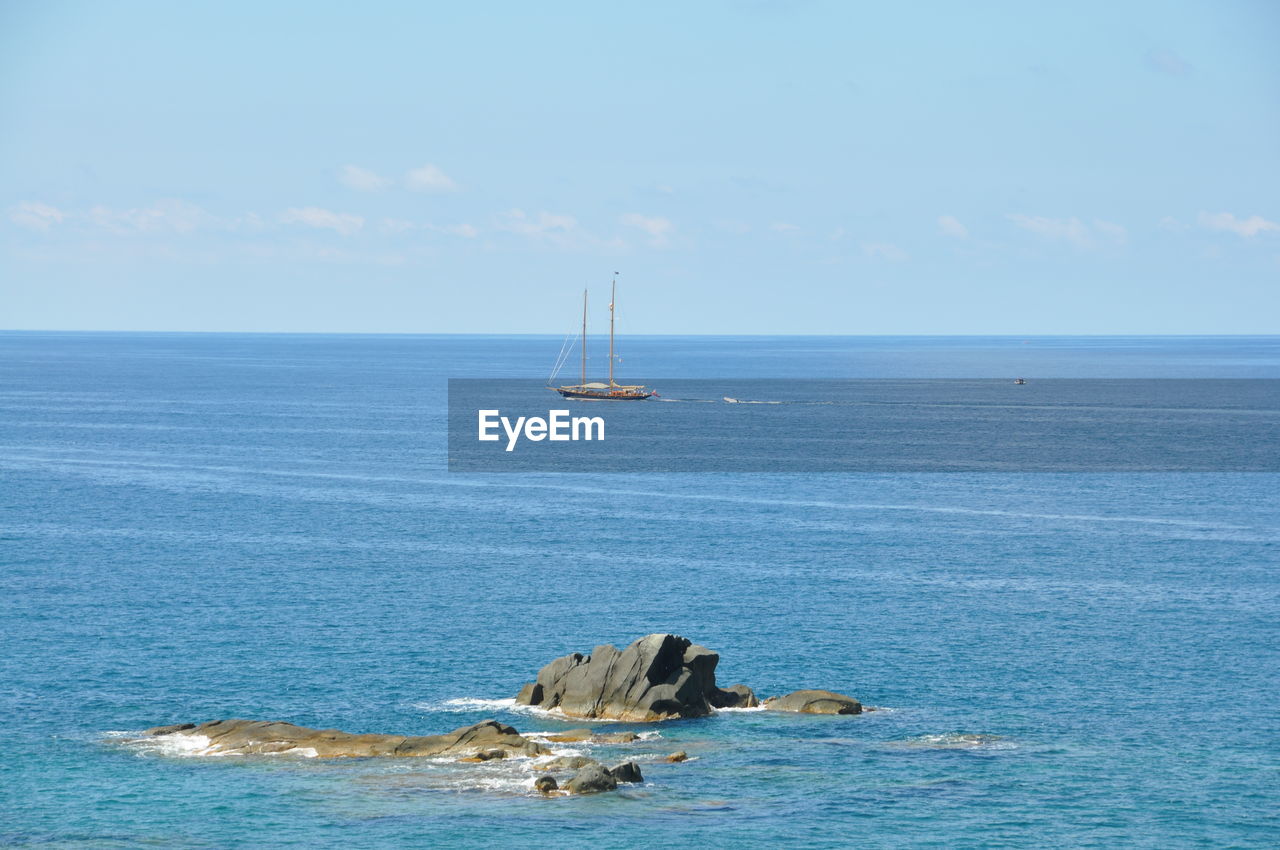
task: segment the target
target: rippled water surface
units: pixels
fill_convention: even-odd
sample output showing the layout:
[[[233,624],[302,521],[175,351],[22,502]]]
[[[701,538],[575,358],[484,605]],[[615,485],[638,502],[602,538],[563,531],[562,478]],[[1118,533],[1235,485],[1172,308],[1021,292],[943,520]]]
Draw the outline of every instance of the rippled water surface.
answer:
[[[1265,474],[1027,475],[460,475],[444,471],[444,388],[447,377],[539,376],[560,346],[559,339],[181,335],[0,334],[0,844],[63,846],[633,846],[642,844],[939,846],[1276,846],[1280,805],[1280,480]],[[721,652],[721,683],[745,682],[764,695],[806,686],[842,690],[881,710],[856,717],[802,717],[747,711],[647,728],[634,744],[562,744],[567,751],[639,761],[647,782],[601,797],[543,799],[530,791],[534,767],[525,760],[469,766],[444,761],[213,757],[171,746],[128,746],[128,735],[150,725],[238,716],[360,731],[430,734],[492,717],[532,733],[579,725],[515,708],[509,698],[551,657],[672,630]],[[629,341],[625,364],[639,374],[705,377],[1280,377],[1280,339],[653,339]]]

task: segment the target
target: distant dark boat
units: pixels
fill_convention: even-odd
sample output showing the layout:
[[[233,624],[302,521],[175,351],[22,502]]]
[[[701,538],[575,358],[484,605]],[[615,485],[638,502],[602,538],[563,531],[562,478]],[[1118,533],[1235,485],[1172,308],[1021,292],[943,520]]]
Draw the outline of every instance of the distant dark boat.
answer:
[[[581,340],[581,377],[579,385],[568,385],[551,388],[565,398],[580,400],[639,401],[658,394],[643,386],[617,384],[614,379],[614,347],[615,332],[614,311],[616,300],[616,278],[614,279],[609,307],[610,320],[609,377],[607,383],[599,382],[587,382],[586,377],[587,291],[584,289],[584,301]]]
[[[1027,382],[1023,377],[1017,377],[1014,382],[1017,385],[1025,385]]]

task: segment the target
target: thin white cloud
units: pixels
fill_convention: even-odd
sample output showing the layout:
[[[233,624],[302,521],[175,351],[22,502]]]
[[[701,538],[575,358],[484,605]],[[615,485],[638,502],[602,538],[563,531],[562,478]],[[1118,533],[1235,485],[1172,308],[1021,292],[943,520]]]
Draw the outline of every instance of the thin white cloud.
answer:
[[[469,238],[476,238],[480,232],[477,228],[470,224],[464,223],[449,225],[440,225],[429,223],[419,224],[409,220],[393,218],[383,218],[377,225],[381,232],[391,234],[399,234],[416,230],[447,234]]]
[[[650,243],[656,246],[661,246],[667,244],[669,238],[675,229],[674,225],[669,219],[658,216],[647,216],[637,213],[628,213],[621,216],[621,221],[624,225],[638,229],[648,234]]]
[[[349,164],[342,167],[338,178],[341,183],[351,189],[368,192],[377,191],[387,188],[391,183],[389,179],[381,176],[370,170],[354,165]]]
[[[61,223],[66,217],[66,213],[55,207],[40,202],[24,201],[11,208],[9,212],[9,218],[14,223],[33,230],[48,231],[51,226]]]
[[[459,236],[466,238],[476,238],[479,234],[479,230],[475,227],[465,222],[460,224],[452,225],[442,228],[444,232]]]
[[[779,221],[771,224],[770,227],[774,232],[795,232],[801,229],[798,225],[786,222]]]
[[[937,222],[940,231],[945,235],[957,238],[964,239],[969,236],[969,230],[958,219],[950,215],[943,215],[938,217]]]
[[[340,213],[317,207],[303,207],[301,208],[291,208],[282,213],[279,219],[284,224],[300,224],[319,229],[331,229],[346,237],[358,231],[364,226],[364,219],[360,216],[344,213]]]
[[[572,215],[543,211],[531,214],[516,208],[496,215],[493,220],[493,229],[522,236],[532,241],[570,252],[601,251],[612,253],[626,250],[627,245],[621,238],[601,239],[580,225],[576,218]],[[473,229],[470,224],[454,225],[454,231],[458,236],[469,237]]]
[[[906,261],[910,257],[903,249],[891,243],[877,242],[864,242],[860,245],[866,257],[882,259],[893,262]]]
[[[1184,58],[1171,50],[1163,49],[1149,51],[1146,55],[1146,64],[1153,70],[1173,76],[1184,76],[1192,72],[1192,65]]]
[[[92,224],[117,234],[170,232],[189,233],[205,225],[216,223],[213,218],[198,206],[179,200],[165,199],[145,208],[117,209],[99,205],[89,209],[88,218]]]
[[[1185,231],[1189,227],[1172,216],[1164,216],[1158,223],[1160,229],[1173,232],[1180,232]]]
[[[1066,241],[1080,248],[1088,248],[1093,244],[1088,227],[1077,218],[1057,219],[1039,216],[1031,216],[1019,214],[1010,214],[1006,217],[1020,228],[1052,240]]]
[[[410,170],[406,177],[406,182],[409,188],[417,191],[439,193],[456,191],[458,187],[456,183],[440,169],[432,164],[427,164],[418,168]]]
[[[1210,230],[1234,232],[1242,237],[1253,237],[1262,232],[1280,232],[1280,223],[1268,220],[1256,215],[1245,218],[1238,218],[1233,214],[1224,212],[1213,214],[1200,212],[1198,219],[1200,225]]]
[[[250,232],[261,232],[268,229],[268,225],[257,212],[249,212],[243,215],[233,218],[228,224],[229,229],[234,230],[244,230]]]
[[[577,229],[578,224],[576,219],[571,215],[551,213],[544,211],[532,216],[517,208],[498,215],[497,229],[533,237],[542,237],[567,234]]]
[[[1093,220],[1093,226],[1098,232],[1118,245],[1122,245],[1126,243],[1128,238],[1127,229],[1120,224],[1098,219]]]
[[[415,228],[413,222],[404,219],[384,218],[379,224],[379,229],[384,232],[389,233],[401,233]]]

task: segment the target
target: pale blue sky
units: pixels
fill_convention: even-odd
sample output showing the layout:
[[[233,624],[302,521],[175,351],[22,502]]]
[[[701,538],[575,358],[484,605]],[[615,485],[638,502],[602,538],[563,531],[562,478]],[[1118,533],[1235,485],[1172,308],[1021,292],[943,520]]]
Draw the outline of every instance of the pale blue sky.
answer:
[[[622,272],[619,316],[628,333],[1280,333],[1280,5],[1271,2],[873,3],[810,2],[389,4],[9,2],[0,8],[0,328],[405,332],[566,332],[575,325],[582,286],[594,285],[601,328],[610,272]]]

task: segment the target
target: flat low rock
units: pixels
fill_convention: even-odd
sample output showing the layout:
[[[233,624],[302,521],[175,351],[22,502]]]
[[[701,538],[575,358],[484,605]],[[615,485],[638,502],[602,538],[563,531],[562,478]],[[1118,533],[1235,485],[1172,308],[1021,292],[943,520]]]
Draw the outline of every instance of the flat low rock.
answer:
[[[852,715],[863,713],[862,705],[854,698],[830,691],[829,690],[800,690],[784,695],[767,699],[762,703],[767,710],[799,713]]]
[[[594,736],[593,730],[585,728],[572,729],[554,733],[539,735],[545,740],[555,743],[573,743],[590,741]]]
[[[147,729],[144,736],[182,735],[206,739],[207,752],[221,754],[276,754],[294,751],[323,758],[455,756],[486,760],[514,755],[534,756],[548,754],[548,748],[519,734],[513,727],[489,720],[439,735],[425,736],[408,736],[381,734],[355,734],[334,730],[319,730],[283,722],[230,719],[198,724],[183,724]]]
[[[597,760],[584,756],[559,756],[532,766],[535,770],[544,771],[577,770],[591,764],[599,764]]]
[[[621,651],[611,645],[597,646],[590,655],[575,653],[558,658],[541,669],[535,682],[523,686],[516,698],[516,703],[557,710],[566,716],[646,722],[707,716],[714,708],[754,706],[756,696],[743,684],[727,690],[717,687],[714,677],[719,655],[676,634],[652,634],[638,639]]]

